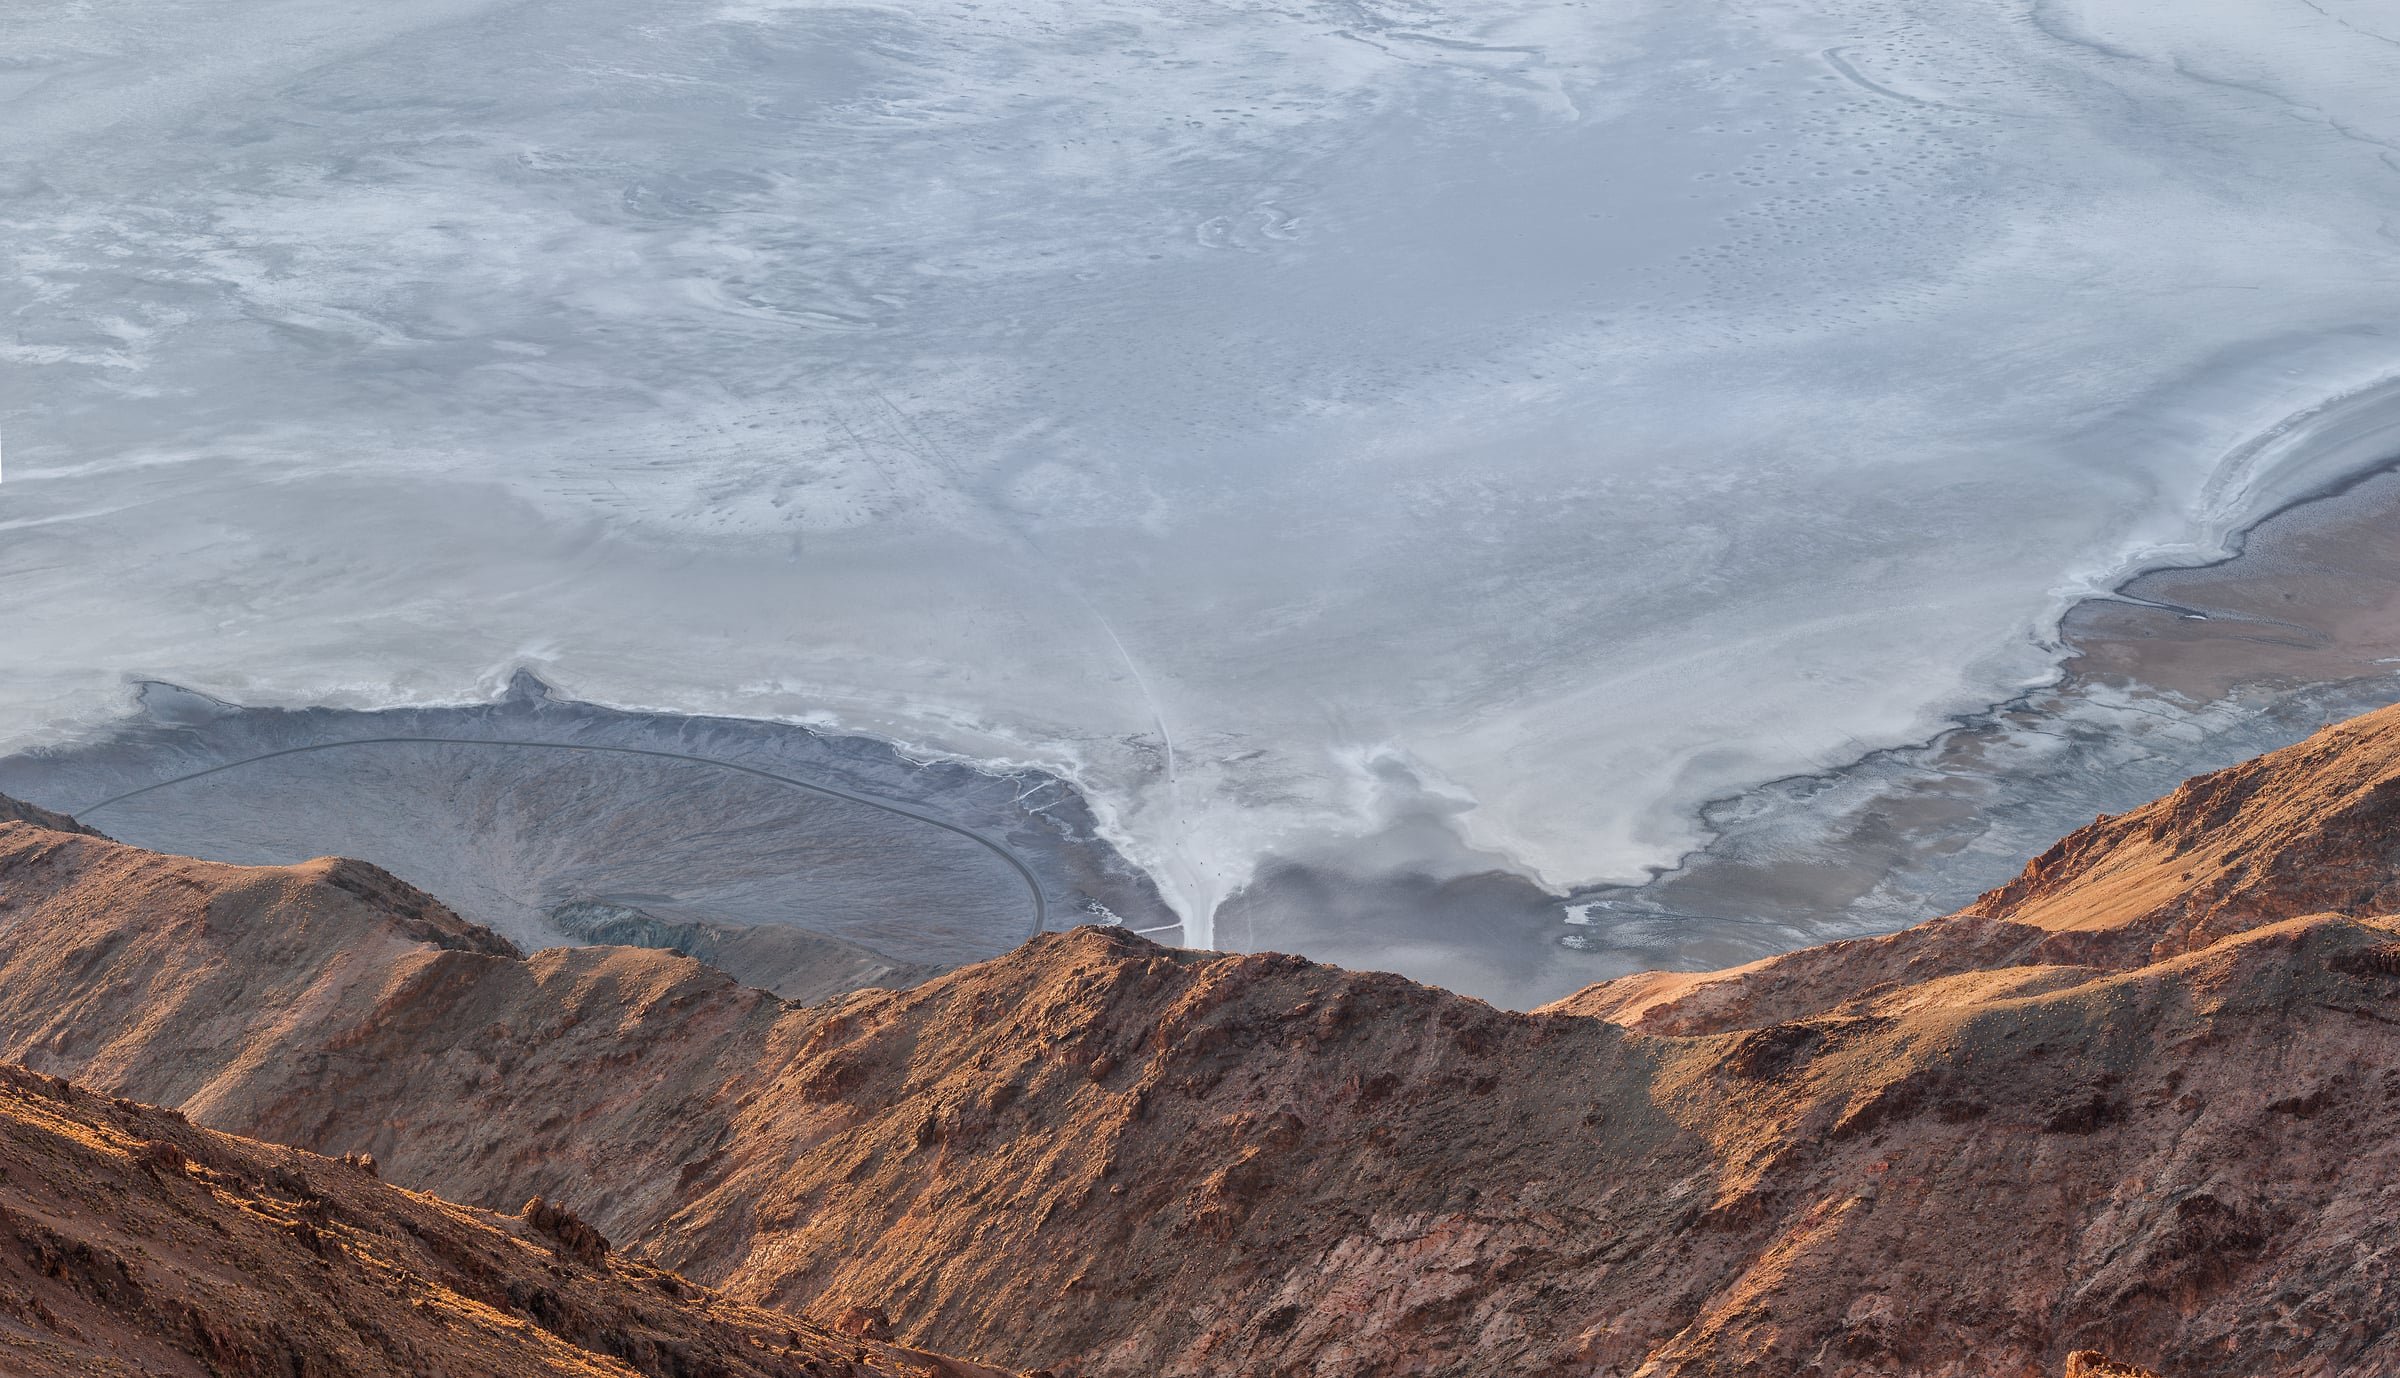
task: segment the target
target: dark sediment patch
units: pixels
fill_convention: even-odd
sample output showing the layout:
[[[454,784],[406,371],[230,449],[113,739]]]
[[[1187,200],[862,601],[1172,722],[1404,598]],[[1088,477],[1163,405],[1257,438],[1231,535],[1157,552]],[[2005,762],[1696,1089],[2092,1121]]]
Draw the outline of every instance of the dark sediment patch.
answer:
[[[710,768],[710,762],[760,766],[932,813],[1000,847],[1027,868],[1053,928],[1113,919],[1172,943],[1181,932],[1150,881],[1106,844],[1085,801],[1053,776],[912,761],[885,743],[748,720],[628,713],[557,701],[528,680],[495,704],[372,712],[242,709],[158,685],[144,692],[145,716],[97,740],[0,761],[0,790],[68,809],[286,747],[376,736],[472,736],[484,742],[291,756],[169,786],[98,811],[88,822],[133,842],[225,860],[268,862],[339,851],[374,859],[528,944],[600,940],[686,947],[782,993],[811,996],[846,983],[894,984],[1002,950],[1031,931],[1025,879],[977,843]],[[2282,509],[2248,529],[2232,557],[2201,567],[2155,570],[2071,609],[2060,626],[2061,678],[1916,743],[1716,802],[1703,815],[1714,841],[1648,883],[1558,896],[1474,853],[1451,832],[1425,848],[1425,823],[1368,865],[1336,848],[1269,858],[1215,918],[1220,947],[1291,951],[1354,967],[1394,970],[1510,1006],[1531,1006],[1631,970],[1719,968],[1836,937],[1887,932],[1964,905],[2073,826],[2136,805],[2187,777],[2296,741],[2320,726],[2400,699],[2400,472],[2385,471]],[[535,736],[568,744],[687,754],[700,760],[569,764],[492,751]]]
[[[1221,906],[1216,919],[1217,945],[1238,950],[1288,950],[1352,969],[1390,970],[1507,1008],[1530,1008],[1602,980],[1656,967],[1701,970],[1739,964],[1760,955],[1765,926],[1757,922],[1678,913],[1626,920],[1613,929],[1608,949],[1590,949],[1560,941],[1562,905],[1558,896],[1520,876],[1493,870],[1445,876],[1406,873],[1365,875],[1334,863],[1278,861]],[[1777,951],[1806,941],[1796,928],[1785,934]]]
[[[138,846],[237,863],[286,863],[326,854],[355,855],[384,866],[528,948],[591,941],[700,948],[741,978],[804,999],[865,985],[900,985],[1006,950],[1039,929],[1118,919],[1144,928],[1175,923],[1150,881],[1101,838],[1096,818],[1072,787],[1050,775],[915,760],[887,743],[772,722],[619,711],[560,700],[523,674],[499,700],[486,704],[370,711],[240,707],[165,685],[144,685],[139,715],[89,740],[0,760],[0,790],[62,809]],[[605,913],[604,934],[579,920]]]
[[[2400,548],[2390,537],[2400,518],[2400,471],[2388,468],[2274,513],[2245,532],[2232,556],[2203,566],[2154,570],[2069,610],[2058,633],[2065,653],[2058,682],[1972,717],[1925,743],[1874,754],[1839,770],[1781,781],[1712,806],[1705,818],[1716,840],[1645,886],[1604,889],[1573,897],[1588,922],[1559,939],[1595,950],[1650,951],[1660,922],[1705,920],[1754,957],[1833,937],[1885,932],[1958,908],[2009,877],[2060,833],[2154,797],[2181,780],[2291,743],[2324,726],[2400,699]]]
[[[809,1004],[849,991],[871,988],[906,989],[954,968],[946,963],[899,963],[874,949],[785,923],[731,924],[699,919],[668,921],[632,907],[596,901],[570,901],[548,912],[550,921],[571,940],[582,943],[673,950],[720,969],[796,1003]]]
[[[1710,970],[1836,938],[1889,932],[1960,907],[2007,879],[2065,831],[2156,797],[2184,779],[2295,742],[2318,728],[2400,699],[2400,480],[2389,468],[2281,509],[2245,532],[2231,557],[2200,567],[2155,570],[2073,608],[2062,622],[2059,680],[1960,722],[1925,743],[1874,753],[1833,771],[1781,780],[1710,806],[1703,816],[1713,842],[1645,885],[1604,887],[1563,897],[1474,858],[1453,836],[1423,872],[1368,873],[1330,854],[1272,859],[1217,915],[1218,944],[1248,950],[1287,948],[1346,965],[1387,968],[1510,1006],[1534,1005],[1593,982],[1645,969]]]

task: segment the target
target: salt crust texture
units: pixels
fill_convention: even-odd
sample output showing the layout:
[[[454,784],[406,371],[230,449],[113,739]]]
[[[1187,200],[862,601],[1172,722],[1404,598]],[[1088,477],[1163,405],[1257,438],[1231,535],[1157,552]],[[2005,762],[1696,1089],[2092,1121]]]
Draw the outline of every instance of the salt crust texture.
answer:
[[[619,706],[808,717],[980,759],[1034,762],[1072,774],[1207,942],[1212,911],[1261,858],[1438,824],[1460,840],[1419,869],[1507,867],[1554,885],[1635,877],[1697,842],[1700,803],[1910,737],[2048,671],[2044,633],[2068,598],[2147,563],[2203,556],[2247,520],[2390,451],[2398,31],[2372,0],[1676,3],[934,3],[881,8],[767,0],[402,0],[361,10],[293,0],[102,0],[1,14],[0,416],[9,450],[0,517],[12,683],[0,738],[18,746],[119,711],[129,673],[263,703],[395,704],[471,700],[528,664],[573,696]]]

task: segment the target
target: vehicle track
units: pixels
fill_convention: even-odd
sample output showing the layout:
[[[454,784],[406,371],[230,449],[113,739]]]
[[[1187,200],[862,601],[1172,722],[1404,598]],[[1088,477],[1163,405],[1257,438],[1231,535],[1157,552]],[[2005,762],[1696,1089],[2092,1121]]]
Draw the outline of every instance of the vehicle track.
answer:
[[[971,840],[1004,861],[1026,885],[1033,905],[1033,920],[1027,939],[1045,930],[1048,921],[1047,900],[1037,877],[1026,863],[1003,844],[975,830],[885,800],[779,774],[756,767],[706,757],[652,749],[577,743],[431,736],[408,736],[347,739],[286,748],[240,759],[132,789],[74,810],[75,817],[84,817],[154,791],[278,758],[358,746],[429,744],[554,750],[636,756],[696,763],[738,772],[790,787],[859,804],[928,825]]]

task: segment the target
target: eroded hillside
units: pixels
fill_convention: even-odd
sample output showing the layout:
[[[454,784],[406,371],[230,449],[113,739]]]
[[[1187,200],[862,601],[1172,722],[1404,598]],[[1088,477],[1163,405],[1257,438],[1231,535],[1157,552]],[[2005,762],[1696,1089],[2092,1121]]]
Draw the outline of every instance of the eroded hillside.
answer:
[[[0,1054],[188,1111],[205,1124],[327,1152],[372,1151],[394,1180],[500,1209],[540,1193],[745,1303],[885,1309],[911,1344],[1082,1374],[2052,1374],[2085,1348],[2182,1376],[2400,1372],[2390,1223],[2400,1211],[2400,927],[2383,914],[2400,882],[2386,811],[2400,812],[2400,712],[2384,712],[2077,834],[1971,910],[1886,939],[1835,945],[1708,977],[1630,977],[1535,1014],[1513,1014],[1396,978],[1275,957],[1174,952],[1109,929],[1054,935],[918,987],[797,1008],[667,952],[598,948],[521,954],[356,862],[254,870],[172,859],[20,823],[0,828]]]
[[[515,1216],[474,1211],[380,1183],[370,1162],[338,1161],[195,1128],[180,1114],[111,1098],[13,1066],[0,1065],[0,1372],[25,1378],[53,1375],[371,1375],[482,1374],[693,1378],[815,1378],[850,1374],[897,1378],[998,1378],[992,1371],[902,1349],[724,1299],[656,1267],[624,1258],[571,1214],[537,1201]]]

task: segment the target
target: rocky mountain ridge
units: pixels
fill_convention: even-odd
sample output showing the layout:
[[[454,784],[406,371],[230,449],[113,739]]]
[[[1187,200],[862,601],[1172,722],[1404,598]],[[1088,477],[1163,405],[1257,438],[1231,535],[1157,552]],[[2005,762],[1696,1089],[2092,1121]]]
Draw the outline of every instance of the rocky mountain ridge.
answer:
[[[2017,878],[1960,912],[1888,936],[1822,945],[1716,973],[1652,972],[1597,985],[1545,1009],[1599,1015],[1647,1032],[1688,1033],[1756,1027],[1826,1012],[1863,995],[1971,971],[2045,967],[2120,972],[2191,951],[2270,922],[2319,912],[2363,916],[2400,913],[2400,718],[2388,709],[2323,731],[2298,745],[2188,781],[2157,801],[2078,830],[2035,858]]]
[[[540,1199],[514,1216],[475,1211],[382,1184],[370,1159],[338,1161],[195,1128],[183,1115],[104,1096],[18,1067],[0,1065],[0,1371],[21,1378],[163,1375],[537,1375],[576,1378],[639,1374],[654,1378],[1000,1378],[992,1371],[728,1301],[663,1270],[615,1255],[590,1227]]]
[[[525,955],[358,862],[246,869],[160,856],[20,822],[0,828],[0,1056],[184,1111],[209,1126],[329,1153],[372,1152],[393,1180],[499,1210],[537,1194],[564,1202],[611,1237],[746,1304],[881,1309],[910,1344],[1083,1374],[2052,1374],[2089,1349],[2177,1376],[2400,1373],[2400,1230],[2400,712],[2367,717],[2075,834],[1969,910],[1893,936],[1808,950],[1721,974],[1634,976],[1521,1015],[1388,976],[1279,957],[1172,951],[1112,929],[1054,935],[916,987],[794,1006],[669,952],[586,947]]]

